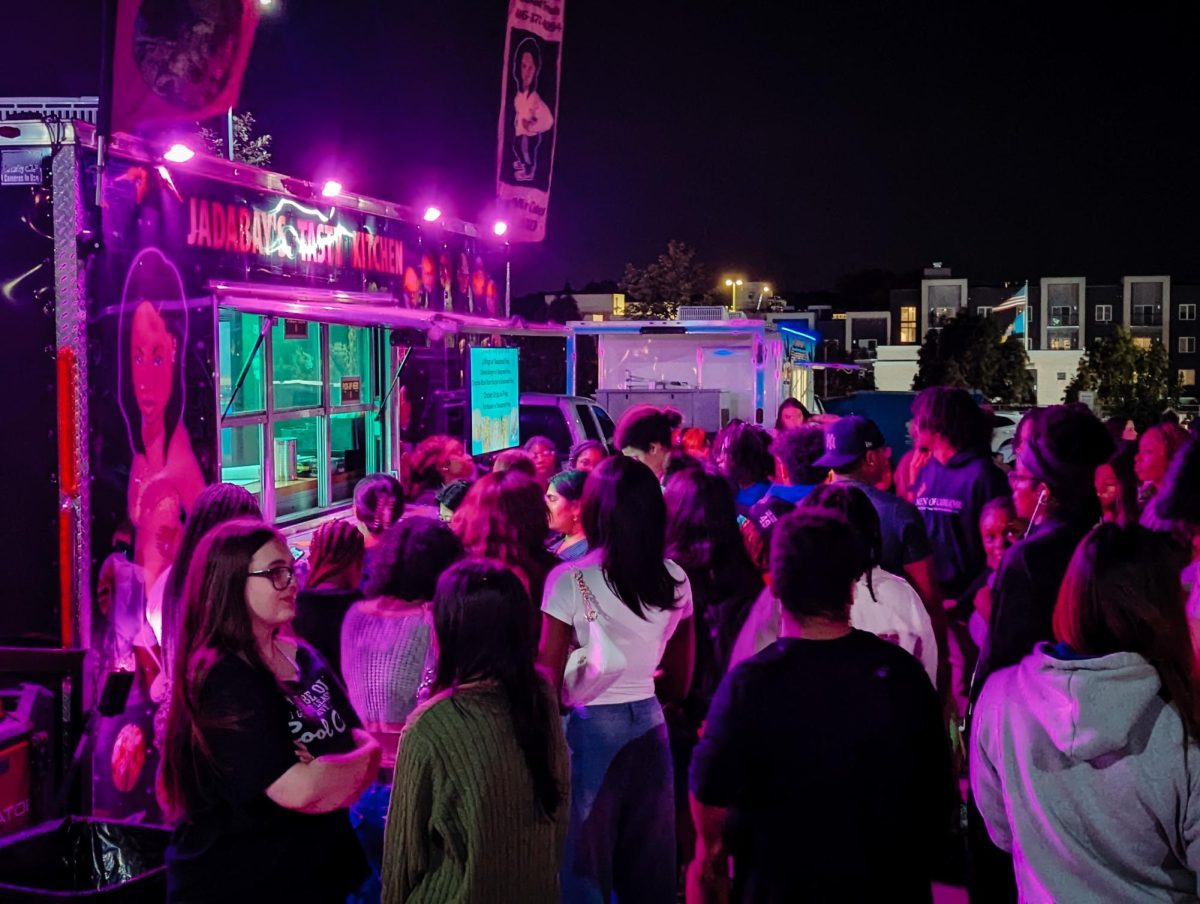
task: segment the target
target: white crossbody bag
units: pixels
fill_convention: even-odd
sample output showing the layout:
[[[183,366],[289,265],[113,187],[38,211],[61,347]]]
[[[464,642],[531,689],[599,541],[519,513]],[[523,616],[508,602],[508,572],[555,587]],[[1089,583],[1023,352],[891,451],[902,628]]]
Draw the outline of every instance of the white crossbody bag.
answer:
[[[588,633],[586,638],[576,637],[580,645],[569,655],[565,669],[562,693],[562,704],[571,708],[588,705],[614,684],[626,667],[626,658],[605,630],[595,596],[587,585],[581,570],[574,570],[574,578],[583,603]]]

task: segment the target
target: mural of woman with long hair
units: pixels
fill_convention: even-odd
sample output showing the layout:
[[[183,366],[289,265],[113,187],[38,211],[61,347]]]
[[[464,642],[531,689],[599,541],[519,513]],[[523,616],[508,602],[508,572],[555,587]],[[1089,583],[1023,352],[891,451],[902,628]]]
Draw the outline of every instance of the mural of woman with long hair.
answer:
[[[174,536],[181,531],[180,510],[187,512],[206,483],[183,422],[186,388],[184,361],[187,344],[188,315],[184,288],[178,271],[157,248],[146,248],[135,257],[127,275],[119,314],[118,399],[132,454],[127,492],[127,514],[136,531],[135,558],[146,570],[145,583],[149,587],[174,556]]]

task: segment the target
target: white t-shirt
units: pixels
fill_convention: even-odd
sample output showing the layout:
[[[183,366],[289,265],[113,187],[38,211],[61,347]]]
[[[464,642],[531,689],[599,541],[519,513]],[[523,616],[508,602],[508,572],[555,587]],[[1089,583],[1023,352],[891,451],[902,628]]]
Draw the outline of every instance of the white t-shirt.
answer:
[[[690,584],[683,569],[670,560],[665,563],[668,571],[679,584],[676,591],[677,607],[669,610],[645,607],[645,619],[636,615],[608,588],[600,564],[601,551],[592,551],[575,561],[558,566],[548,575],[542,607],[543,612],[573,628],[576,644],[589,637],[584,603],[574,576],[575,571],[581,571],[585,582],[595,598],[595,605],[607,636],[626,658],[626,668],[617,680],[588,705],[602,705],[637,702],[655,696],[654,674],[660,664],[668,641],[682,620],[693,615],[693,604]]]
[[[850,617],[851,627],[872,633],[901,647],[919,660],[936,685],[937,649],[930,617],[915,590],[903,579],[876,567],[871,573],[876,600],[872,599],[864,577],[856,583]],[[779,639],[781,627],[780,603],[767,588],[755,603],[748,614],[731,655],[729,669]]]
[[[936,683],[937,661],[937,647],[930,617],[919,596],[908,582],[876,566],[870,575],[876,598],[872,599],[865,577],[856,583],[854,599],[850,613],[850,623],[855,628],[870,632],[903,648],[922,663],[932,682]]]

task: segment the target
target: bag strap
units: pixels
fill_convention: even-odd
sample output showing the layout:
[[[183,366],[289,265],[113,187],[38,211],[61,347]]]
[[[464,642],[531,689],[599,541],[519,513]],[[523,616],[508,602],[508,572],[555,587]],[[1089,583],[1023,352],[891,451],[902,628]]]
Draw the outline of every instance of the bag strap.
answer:
[[[576,569],[574,572],[574,577],[584,603],[585,613],[585,617],[588,622],[592,622],[596,621],[598,614],[595,596],[587,585],[581,570]]]

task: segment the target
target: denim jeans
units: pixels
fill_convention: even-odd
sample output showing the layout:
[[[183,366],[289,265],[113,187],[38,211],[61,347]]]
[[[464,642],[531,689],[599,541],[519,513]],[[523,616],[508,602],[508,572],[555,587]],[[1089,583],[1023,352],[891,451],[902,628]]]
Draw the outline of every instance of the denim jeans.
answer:
[[[369,786],[358,800],[349,807],[349,819],[371,868],[371,874],[357,891],[346,900],[351,904],[378,904],[381,896],[381,876],[384,842],[385,826],[392,788],[390,783],[376,782]]]
[[[673,774],[667,729],[660,704],[653,698],[632,703],[578,707],[566,717],[566,734],[571,757],[571,791],[570,820],[562,873],[563,901],[569,904],[607,904],[611,901],[671,904],[675,899],[676,889]]]

